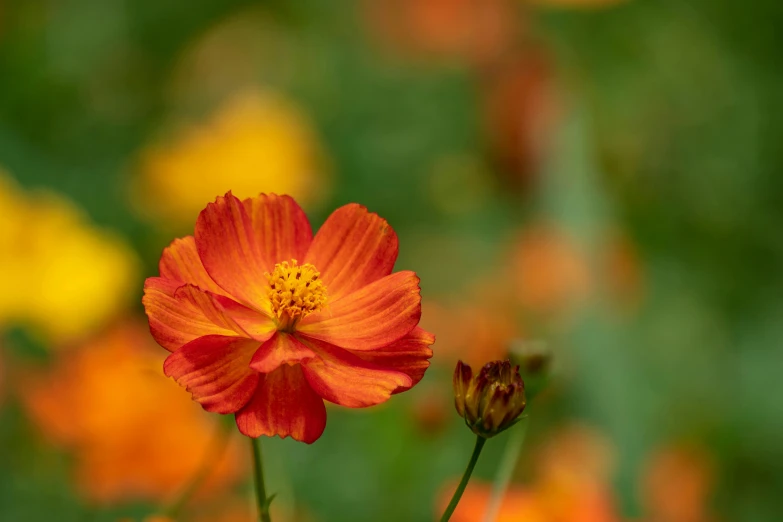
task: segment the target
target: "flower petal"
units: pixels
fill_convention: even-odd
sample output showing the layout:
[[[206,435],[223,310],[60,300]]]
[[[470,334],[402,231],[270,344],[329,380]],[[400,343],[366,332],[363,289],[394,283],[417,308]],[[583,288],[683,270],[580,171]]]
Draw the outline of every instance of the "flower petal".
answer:
[[[191,285],[184,285],[174,280],[159,278],[149,278],[145,281],[144,290],[145,294],[142,301],[149,319],[151,333],[159,344],[170,351],[176,350],[194,339],[206,335],[241,336],[249,337],[239,325],[215,307],[209,294]]]
[[[232,297],[246,305],[262,309],[268,308],[268,286],[265,274],[268,263],[257,244],[252,227],[252,221],[241,201],[228,192],[225,196],[216,198],[215,202],[210,204],[200,213],[195,226],[195,241],[198,253],[209,276]]]
[[[357,408],[372,406],[386,401],[399,388],[411,388],[413,379],[404,373],[372,364],[341,348],[325,343],[312,340],[308,342],[319,357],[308,360],[302,365],[305,377],[313,390],[325,400],[348,407]]]
[[[289,196],[285,195],[281,196],[274,194],[261,194],[257,197],[246,199],[242,202],[250,219],[255,241],[267,263],[264,267],[265,271],[272,272],[276,263],[295,259],[302,262],[312,241],[312,230],[306,215],[299,205]]]
[[[226,295],[225,291],[215,283],[206,271],[198,255],[196,247],[194,236],[187,236],[180,239],[176,239],[164,250],[159,263],[159,277],[181,282],[180,285],[188,283],[197,286],[202,289],[221,295]]]
[[[410,332],[418,324],[421,314],[419,279],[414,272],[403,271],[388,276],[368,285],[336,302],[320,312],[305,317],[297,326],[297,332],[308,338],[319,339],[347,349],[360,350],[373,350],[387,345],[400,339]]]
[[[321,273],[321,278],[327,288],[331,300],[337,300],[391,273],[398,254],[398,240],[395,232],[387,222],[376,214],[368,212],[366,208],[357,204],[348,204],[334,211],[319,230],[305,258],[305,262],[313,264]]]
[[[252,397],[258,383],[259,375],[249,367],[249,361],[260,344],[256,341],[243,338],[208,335],[197,339],[187,344],[169,356],[164,363],[164,374],[173,378],[190,392],[194,400],[200,403],[205,410],[218,413],[233,413],[245,406]]]
[[[306,361],[317,356],[312,350],[301,343],[295,337],[283,332],[277,332],[272,338],[267,341],[256,351],[250,363],[250,367],[261,373],[271,373],[281,366],[285,364],[289,365]]]
[[[421,380],[430,364],[429,359],[434,355],[430,347],[435,341],[436,336],[416,326],[413,331],[398,341],[377,350],[369,351],[357,351],[352,353],[362,359],[380,367],[392,369],[407,374],[412,380],[411,385],[407,387],[400,387],[393,392],[398,393],[406,390],[415,385]]]
[[[263,342],[269,339],[276,330],[276,326],[270,315],[263,310],[251,309],[235,301],[228,297],[217,295],[212,295],[213,300],[225,314],[229,318],[243,331],[250,337]]]
[[[321,436],[326,424],[326,411],[323,401],[310,387],[303,374],[300,366],[283,365],[272,373],[260,376],[260,381],[252,400],[236,414],[236,422],[240,432],[250,437],[269,436],[279,436],[283,438],[290,436],[296,440],[311,444]]]

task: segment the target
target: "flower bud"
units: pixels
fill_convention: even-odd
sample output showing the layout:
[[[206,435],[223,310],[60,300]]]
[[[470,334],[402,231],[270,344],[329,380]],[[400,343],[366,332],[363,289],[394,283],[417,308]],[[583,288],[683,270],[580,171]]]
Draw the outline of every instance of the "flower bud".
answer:
[[[458,360],[453,379],[455,399],[455,406],[459,415],[465,419],[466,424],[473,432],[482,437],[489,438],[505,430],[513,425],[525,408],[526,403],[524,383],[519,374],[519,366],[512,368],[510,362],[507,360],[488,363],[474,376],[471,367]]]

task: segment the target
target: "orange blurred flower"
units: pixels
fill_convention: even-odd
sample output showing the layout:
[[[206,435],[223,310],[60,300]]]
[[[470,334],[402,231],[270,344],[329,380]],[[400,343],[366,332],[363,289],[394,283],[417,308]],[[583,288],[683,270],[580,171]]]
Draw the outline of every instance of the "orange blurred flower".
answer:
[[[519,486],[511,486],[506,493],[497,516],[493,522],[552,522],[534,493],[527,488]],[[482,520],[489,505],[492,491],[492,484],[479,481],[474,479],[470,482],[449,522],[477,522]],[[455,484],[442,490],[440,501],[441,510],[447,505],[456,486]]]
[[[538,497],[549,514],[550,520],[568,522],[616,522],[620,521],[610,485],[614,468],[614,455],[612,446],[600,432],[583,425],[571,425],[563,428],[547,441],[538,454],[534,488]]]
[[[536,45],[527,45],[520,51],[515,51],[513,55],[495,65],[482,76],[484,122],[491,152],[508,184],[514,189],[527,190],[535,181],[554,133],[560,109],[556,89],[552,62],[547,53]]]
[[[57,341],[72,340],[93,331],[126,305],[138,270],[138,262],[132,250],[116,236],[93,226],[72,203],[53,193],[26,193],[0,171],[0,206],[3,210],[3,218],[0,222],[0,272],[6,275],[0,295],[0,327],[9,324],[22,324],[32,326]]]
[[[169,500],[192,478],[214,446],[218,425],[170,384],[159,371],[159,358],[144,325],[129,323],[117,327],[64,355],[58,355],[49,371],[33,370],[20,379],[21,397],[34,423],[51,443],[75,451],[76,483],[89,498],[102,502],[112,502],[124,499]],[[233,451],[215,467],[203,491],[217,494],[244,471],[238,466],[238,452]]]
[[[511,277],[519,303],[525,310],[545,314],[561,311],[581,302],[588,297],[592,286],[591,275],[586,255],[567,234],[551,225],[537,224],[525,229],[512,248],[510,263]]]
[[[497,522],[516,522],[520,520],[527,522],[614,522],[620,521],[609,485],[611,480],[612,462],[611,448],[599,433],[582,426],[570,426],[555,434],[538,453],[531,486],[512,485],[504,496]],[[474,522],[482,520],[491,496],[491,484],[473,480],[469,485],[452,518],[452,522]],[[444,489],[439,500],[441,507],[446,507],[454,486]]]
[[[466,290],[458,302],[440,302],[428,300],[424,305],[423,326],[426,330],[439,332],[439,348],[437,362],[451,370],[459,359],[470,365],[480,367],[488,361],[507,358],[511,341],[521,336],[515,315],[513,296],[508,288],[503,288],[492,280],[482,280]]]
[[[423,435],[428,436],[436,436],[441,433],[446,426],[450,419],[451,409],[453,402],[453,398],[445,393],[443,387],[438,384],[431,383],[413,397],[410,406],[410,412],[413,422]]]
[[[706,512],[714,478],[713,466],[707,455],[701,450],[695,448],[671,446],[660,449],[651,456],[640,485],[640,494],[643,506],[650,522],[706,522],[714,519]]]
[[[498,56],[513,40],[519,18],[514,3],[508,0],[365,0],[365,13],[371,35],[396,50],[401,50],[413,56],[424,54],[431,57],[464,58],[470,61],[483,62]]]
[[[205,201],[230,189],[240,197],[248,197],[257,193],[260,187],[269,192],[287,193],[306,203],[313,203],[323,199],[327,191],[323,153],[310,123],[303,112],[291,102],[269,91],[247,90],[224,103],[210,121],[184,130],[170,143],[152,147],[143,152],[140,162],[140,177],[137,189],[140,206],[176,225],[191,223]]]
[[[162,254],[159,277],[146,279],[144,303],[154,338],[172,353],[166,360],[163,371],[183,385],[208,412],[235,413],[240,432],[252,437],[277,435],[311,443],[320,437],[326,425],[325,400],[353,408],[371,406],[388,400],[392,394],[410,389],[424,376],[435,337],[417,326],[421,313],[418,277],[411,271],[392,272],[399,248],[396,233],[383,219],[354,203],[335,210],[313,239],[309,221],[297,203],[289,196],[263,195],[241,201],[229,193],[210,204],[199,214],[194,235],[174,241]]]
[[[582,8],[587,9],[608,7],[625,2],[626,0],[526,0],[531,3],[549,7],[572,8]]]
[[[641,260],[632,241],[626,236],[613,231],[607,233],[595,247],[595,262],[591,265],[588,249],[579,244],[575,238],[553,224],[534,223],[523,230],[511,246],[508,261],[509,278],[513,282],[517,303],[524,311],[545,317],[559,314],[584,305],[589,299],[604,298],[614,309],[625,312],[635,310],[644,297],[644,272]]]

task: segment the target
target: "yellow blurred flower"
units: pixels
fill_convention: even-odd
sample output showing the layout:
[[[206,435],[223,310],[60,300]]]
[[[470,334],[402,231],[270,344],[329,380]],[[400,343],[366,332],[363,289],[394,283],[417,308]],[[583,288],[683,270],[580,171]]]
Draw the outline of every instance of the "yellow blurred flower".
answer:
[[[192,478],[208,458],[213,458],[210,475],[200,493],[216,495],[244,472],[238,462],[239,448],[229,445],[229,454],[220,459],[217,419],[210,418],[184,393],[163,376],[160,352],[143,324],[134,322],[117,326],[89,342],[55,358],[52,368],[48,371],[30,370],[19,379],[20,397],[33,422],[49,443],[74,451],[76,484],[87,497],[97,502],[112,502],[125,499],[141,499],[161,502],[170,501]]]
[[[139,264],[132,250],[116,236],[91,224],[78,208],[64,198],[51,193],[26,193],[0,171],[0,206],[3,210],[3,218],[0,222],[0,273],[4,274],[3,290],[0,294],[0,326],[11,324],[25,324],[41,330],[53,340],[66,341],[83,335],[98,327],[127,304],[133,293]]]
[[[241,199],[254,196],[261,192],[288,194],[307,205],[323,199],[327,188],[323,154],[318,140],[308,118],[294,103],[271,91],[247,90],[226,101],[207,122],[184,129],[169,142],[153,146],[142,153],[137,197],[141,206],[176,226],[192,223],[205,203],[230,190]]]

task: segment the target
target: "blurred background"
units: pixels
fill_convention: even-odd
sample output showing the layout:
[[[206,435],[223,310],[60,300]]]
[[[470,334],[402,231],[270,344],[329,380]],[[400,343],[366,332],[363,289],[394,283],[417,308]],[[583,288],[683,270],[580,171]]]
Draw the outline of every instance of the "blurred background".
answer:
[[[178,521],[243,522],[253,521],[248,444],[231,427],[232,419],[204,413],[160,368],[166,352],[151,340],[140,303],[144,278],[155,275],[162,247],[191,231],[198,211],[229,188],[242,198],[264,192],[290,193],[303,205],[316,228],[335,207],[356,200],[387,219],[401,237],[398,269],[415,269],[423,279],[423,326],[438,336],[431,368],[421,385],[370,411],[330,408],[326,434],[312,446],[279,439],[264,439],[276,522],[436,521],[468,459],[474,439],[453,410],[450,377],[457,358],[476,365],[509,355],[518,360],[543,346],[552,355],[548,384],[529,403],[529,432],[498,520],[530,522],[758,522],[783,520],[783,407],[775,385],[783,368],[783,204],[783,66],[783,4],[774,0],[369,0],[358,1],[0,0],[0,521],[139,521],[181,503]],[[479,522],[509,434],[490,441],[454,521]]]

